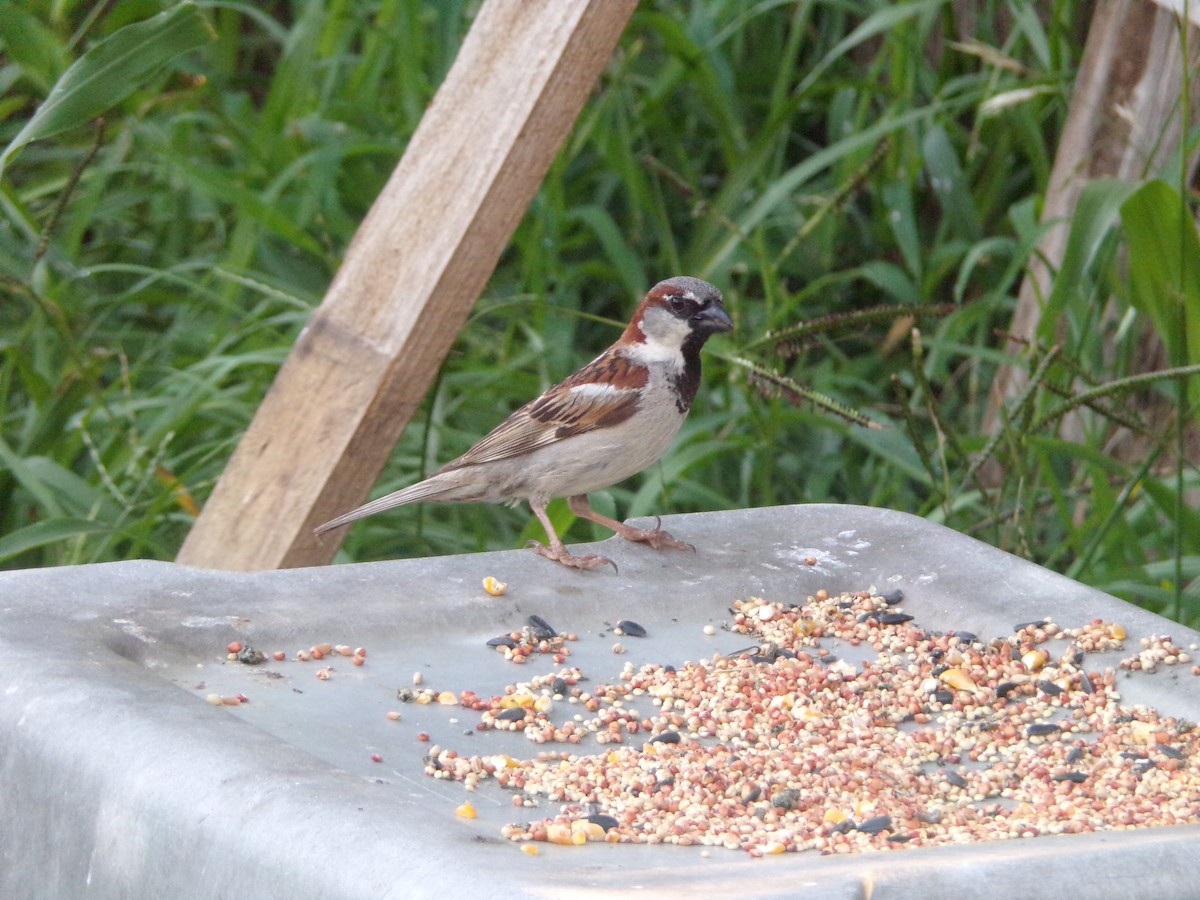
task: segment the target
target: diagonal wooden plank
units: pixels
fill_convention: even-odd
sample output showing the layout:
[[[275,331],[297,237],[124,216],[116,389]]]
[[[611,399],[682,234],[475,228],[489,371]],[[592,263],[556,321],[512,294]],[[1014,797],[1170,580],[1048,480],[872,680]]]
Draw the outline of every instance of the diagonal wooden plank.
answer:
[[[338,546],[338,535],[312,536],[311,527],[361,502],[420,402],[610,56],[638,0],[595,0],[587,3],[552,0],[487,0],[480,10],[448,74],[387,185],[361,225],[324,300],[297,341],[178,555],[179,563],[241,571],[328,563]]]

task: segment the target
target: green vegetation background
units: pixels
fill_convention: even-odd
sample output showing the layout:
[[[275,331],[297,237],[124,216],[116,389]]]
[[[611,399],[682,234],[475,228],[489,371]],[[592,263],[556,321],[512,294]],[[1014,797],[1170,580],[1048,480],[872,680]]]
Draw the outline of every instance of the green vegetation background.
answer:
[[[672,274],[701,275],[723,288],[738,331],[708,348],[705,387],[677,445],[658,467],[594,499],[598,509],[623,516],[819,501],[876,505],[920,514],[1188,623],[1200,619],[1200,526],[1185,499],[1198,480],[1186,454],[1197,352],[1189,347],[1200,273],[1188,184],[1178,163],[1133,185],[1098,184],[1071,224],[1071,242],[1035,344],[1010,353],[1004,340],[1018,287],[1041,233],[1040,210],[1093,6],[1073,0],[698,0],[643,3],[430,393],[377,486],[377,494],[406,484],[465,449],[509,411],[607,346],[647,285]],[[460,0],[279,0],[275,3],[33,0],[0,4],[0,165],[0,566],[23,567],[174,556],[195,516],[448,68],[479,4]],[[440,506],[400,510],[356,525],[339,558],[361,560],[516,547],[535,530],[527,509]],[[1003,365],[1031,373],[1031,385],[985,430],[988,390]],[[1134,364],[1149,328],[1166,334],[1171,371],[1139,375]],[[837,411],[844,408],[884,426],[869,430]],[[578,522],[569,540],[606,535]],[[436,229],[437,210],[412,210]]]

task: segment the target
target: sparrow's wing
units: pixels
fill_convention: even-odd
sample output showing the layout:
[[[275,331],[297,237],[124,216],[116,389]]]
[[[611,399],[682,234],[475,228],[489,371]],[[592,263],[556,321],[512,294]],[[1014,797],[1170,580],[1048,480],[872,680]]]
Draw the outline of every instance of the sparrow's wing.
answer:
[[[547,390],[544,394],[515,412],[462,456],[446,465],[443,469],[452,469],[514,457],[582,433],[619,424],[632,416],[640,403],[641,389],[649,378],[646,369],[607,352],[563,382]]]

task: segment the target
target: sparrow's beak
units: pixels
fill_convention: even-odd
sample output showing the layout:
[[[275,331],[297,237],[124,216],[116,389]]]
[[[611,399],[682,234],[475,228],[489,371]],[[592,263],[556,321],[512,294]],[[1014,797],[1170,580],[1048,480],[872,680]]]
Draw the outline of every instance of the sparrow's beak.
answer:
[[[692,316],[691,320],[695,328],[707,334],[712,334],[731,331],[734,327],[731,318],[723,307],[718,303],[711,303]]]

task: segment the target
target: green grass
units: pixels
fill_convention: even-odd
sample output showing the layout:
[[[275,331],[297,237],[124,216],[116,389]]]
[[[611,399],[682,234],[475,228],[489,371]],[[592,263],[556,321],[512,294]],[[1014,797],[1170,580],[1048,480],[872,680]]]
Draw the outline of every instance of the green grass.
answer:
[[[1073,0],[745,1],[643,2],[421,410],[396,449],[376,491],[396,489],[464,450],[508,412],[609,344],[641,291],[671,273],[703,276],[723,288],[738,331],[710,343],[704,389],[676,447],[660,466],[595,498],[596,508],[623,516],[815,501],[882,505],[923,515],[1188,623],[1200,622],[1200,522],[1186,501],[1200,486],[1185,428],[1193,422],[1200,361],[1194,211],[1181,161],[1135,185],[1095,185],[1071,224],[1070,251],[1048,297],[1037,343],[1011,356],[1002,337],[1042,227],[1038,219],[1091,8]],[[33,1],[0,8],[0,33],[11,37],[0,62],[0,144],[6,145],[0,205],[0,566],[26,567],[174,555],[299,330],[327,287],[357,226],[399,157],[468,29],[476,3],[405,0],[196,4]],[[443,506],[400,510],[356,525],[340,558],[365,560],[518,546],[534,525],[526,509]],[[86,51],[102,60],[132,34],[140,48],[46,111],[49,90]],[[1004,365],[1019,365],[1034,377],[991,435],[983,427],[989,387]],[[1169,336],[1167,361],[1146,377],[1137,354],[1150,327]],[[579,522],[570,539],[594,535]],[[974,10],[971,32],[957,13]]]

